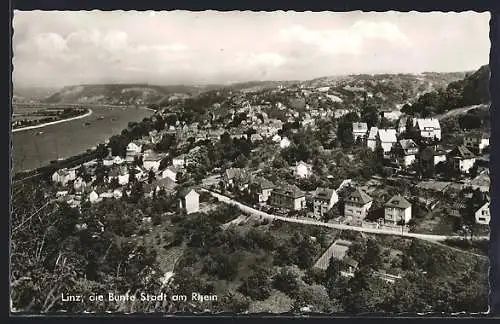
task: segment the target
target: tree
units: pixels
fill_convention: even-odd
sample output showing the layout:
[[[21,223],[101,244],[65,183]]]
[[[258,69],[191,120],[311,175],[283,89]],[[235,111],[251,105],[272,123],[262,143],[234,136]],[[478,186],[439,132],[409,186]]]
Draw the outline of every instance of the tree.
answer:
[[[250,297],[255,300],[263,300],[267,299],[270,295],[271,291],[271,280],[269,276],[270,275],[268,270],[264,268],[256,268],[250,276],[244,279],[242,284],[239,288],[239,291],[245,295]]]
[[[318,248],[314,242],[310,238],[306,236],[302,240],[299,245],[297,251],[297,264],[301,269],[305,269],[311,267],[316,257],[317,251],[318,253]]]
[[[154,171],[152,169],[148,171],[148,183],[150,183],[150,184],[156,179],[156,175]]]
[[[374,269],[378,269],[380,267],[381,263],[381,248],[379,244],[375,239],[369,238],[367,241],[366,247],[366,251],[363,260],[363,265],[369,266],[370,267]]]
[[[337,280],[339,277],[341,273],[342,266],[342,262],[339,260],[333,257],[331,257],[329,261],[329,264],[325,272],[325,280],[331,280],[329,279]]]
[[[299,287],[296,275],[288,268],[283,268],[279,273],[275,275],[273,282],[273,287],[287,294],[292,297],[296,295]]]

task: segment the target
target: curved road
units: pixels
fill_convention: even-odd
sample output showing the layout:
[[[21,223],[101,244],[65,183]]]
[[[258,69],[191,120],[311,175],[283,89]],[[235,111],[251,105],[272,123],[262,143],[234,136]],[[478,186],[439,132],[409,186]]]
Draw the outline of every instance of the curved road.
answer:
[[[303,224],[326,227],[343,230],[350,230],[375,234],[396,235],[406,237],[411,237],[433,242],[438,242],[450,239],[463,238],[460,236],[452,236],[428,234],[410,233],[404,233],[397,231],[388,230],[384,229],[370,228],[340,224],[327,223],[319,221],[302,219],[298,219],[274,215],[263,212],[236,201],[226,196],[215,193],[206,189],[201,189],[209,193],[220,201],[227,204],[234,205],[239,208],[242,212],[270,219]],[[482,236],[480,237],[476,237],[476,239],[489,239],[489,236]]]

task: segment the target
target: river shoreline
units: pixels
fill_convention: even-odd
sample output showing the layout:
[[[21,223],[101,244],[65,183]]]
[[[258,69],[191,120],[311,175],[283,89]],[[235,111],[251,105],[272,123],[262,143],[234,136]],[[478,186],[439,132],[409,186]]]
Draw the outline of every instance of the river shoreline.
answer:
[[[66,122],[70,121],[75,120],[81,119],[92,115],[93,113],[92,109],[88,109],[87,113],[77,116],[69,118],[51,122],[45,123],[38,125],[30,126],[14,129],[12,129],[12,133],[29,130],[41,128],[48,126]]]

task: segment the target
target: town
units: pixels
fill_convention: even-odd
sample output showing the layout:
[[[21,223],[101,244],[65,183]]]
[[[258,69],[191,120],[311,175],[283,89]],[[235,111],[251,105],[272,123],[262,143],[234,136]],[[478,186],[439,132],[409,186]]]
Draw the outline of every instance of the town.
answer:
[[[280,315],[421,314],[443,316],[447,314],[480,314],[488,311],[491,205],[490,156],[491,117],[488,13],[351,12],[191,12],[175,10],[162,12],[103,11],[59,12],[17,12],[14,21],[15,83],[13,93],[12,176],[10,198],[10,310],[17,314],[176,314],[263,314]],[[454,37],[445,36],[442,31],[454,30]]]

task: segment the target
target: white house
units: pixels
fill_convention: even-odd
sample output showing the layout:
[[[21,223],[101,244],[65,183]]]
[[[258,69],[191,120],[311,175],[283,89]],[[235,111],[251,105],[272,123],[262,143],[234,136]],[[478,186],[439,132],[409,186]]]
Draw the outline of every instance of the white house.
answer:
[[[409,222],[412,216],[412,210],[411,205],[405,198],[400,195],[394,195],[384,206],[384,218],[385,222],[395,225],[404,220],[405,224]]]
[[[176,181],[177,175],[180,171],[180,169],[176,167],[172,166],[170,166],[165,169],[165,170],[162,171],[161,176],[163,178],[169,178],[174,181]]]
[[[106,166],[112,166],[114,164],[114,160],[112,156],[108,156],[103,159],[103,165]]]
[[[361,122],[354,122],[356,123],[352,123],[352,132],[354,140],[355,141],[359,138],[363,139],[366,135],[368,131],[368,128],[367,123]]]
[[[422,138],[431,139],[437,138],[435,139],[440,140],[441,140],[441,129],[440,124],[438,119],[434,118],[427,118],[425,119],[417,119],[416,122],[416,126],[419,133]]]
[[[173,158],[172,161],[172,165],[175,167],[183,168],[185,165],[185,155],[183,154]]]
[[[280,148],[283,149],[289,147],[291,143],[289,139],[287,137],[283,137],[280,142]]]
[[[124,185],[126,185],[129,181],[129,174],[128,170],[124,169],[121,169],[118,176],[118,183],[123,186]]]
[[[185,211],[187,214],[194,213],[199,211],[199,194],[193,189],[186,189],[180,192],[180,200],[179,204],[181,209]]]
[[[408,118],[405,116],[404,116],[400,118],[398,122],[398,130],[397,128],[398,134],[400,134],[405,133],[407,130],[407,124]]]
[[[122,189],[117,188],[117,190],[116,188],[113,192],[113,196],[115,199],[119,199],[122,198],[123,194]]]
[[[159,171],[160,164],[164,156],[157,154],[152,153],[147,155],[143,158],[143,168],[146,170],[152,170],[155,172]]]
[[[82,177],[78,177],[74,180],[73,187],[76,193],[82,193],[85,189],[86,188],[86,184]]]
[[[322,187],[316,189],[314,193],[313,199],[313,211],[314,217],[318,219],[323,217],[338,201],[339,199],[338,195],[335,190],[326,188],[320,188]]]
[[[377,142],[378,130],[378,128],[376,127],[371,127],[369,133],[367,140],[367,147],[373,151],[375,150]]]
[[[397,144],[395,148],[396,159],[404,166],[407,167],[416,161],[416,157],[418,153],[419,149],[418,145],[411,139],[401,139]]]
[[[273,189],[269,198],[269,204],[276,207],[281,208],[292,210],[303,210],[306,206],[306,196],[304,192],[294,185],[285,184],[275,187],[277,188]]]
[[[387,157],[391,151],[394,145],[397,142],[396,131],[395,129],[379,129],[378,131],[377,142],[382,148],[385,156]]]
[[[489,142],[490,138],[490,135],[485,133],[474,133],[468,135],[464,137],[464,146],[473,152],[477,154],[481,154],[490,144]]]
[[[305,178],[309,177],[312,173],[312,166],[302,161],[298,162],[295,168],[295,175],[300,178]]]
[[[249,191],[251,196],[254,201],[262,205],[266,204],[270,196],[272,191],[275,187],[273,183],[262,177],[253,178],[249,187]]]
[[[489,202],[487,202],[475,212],[475,219],[477,224],[488,225],[490,222],[491,217],[490,216]]]
[[[99,194],[95,191],[97,190],[93,190],[89,195],[89,199],[90,203],[96,203],[102,200],[99,196]]]
[[[458,171],[462,173],[469,173],[470,169],[474,166],[476,160],[476,156],[468,149],[464,146],[458,146],[450,152],[449,151],[447,158],[453,168]]]
[[[134,141],[131,141],[127,146],[126,151],[132,155],[137,155],[141,153],[142,151],[142,144],[138,142]]]
[[[64,186],[70,181],[75,180],[76,176],[76,171],[74,170],[62,169],[55,171],[52,177],[52,182],[60,184]]]
[[[368,195],[361,189],[357,188],[345,199],[344,214],[345,217],[352,217],[361,220],[366,217],[373,202],[372,198]]]
[[[113,159],[113,164],[118,165],[120,165],[124,163],[125,161],[124,159],[119,156],[115,156]]]

